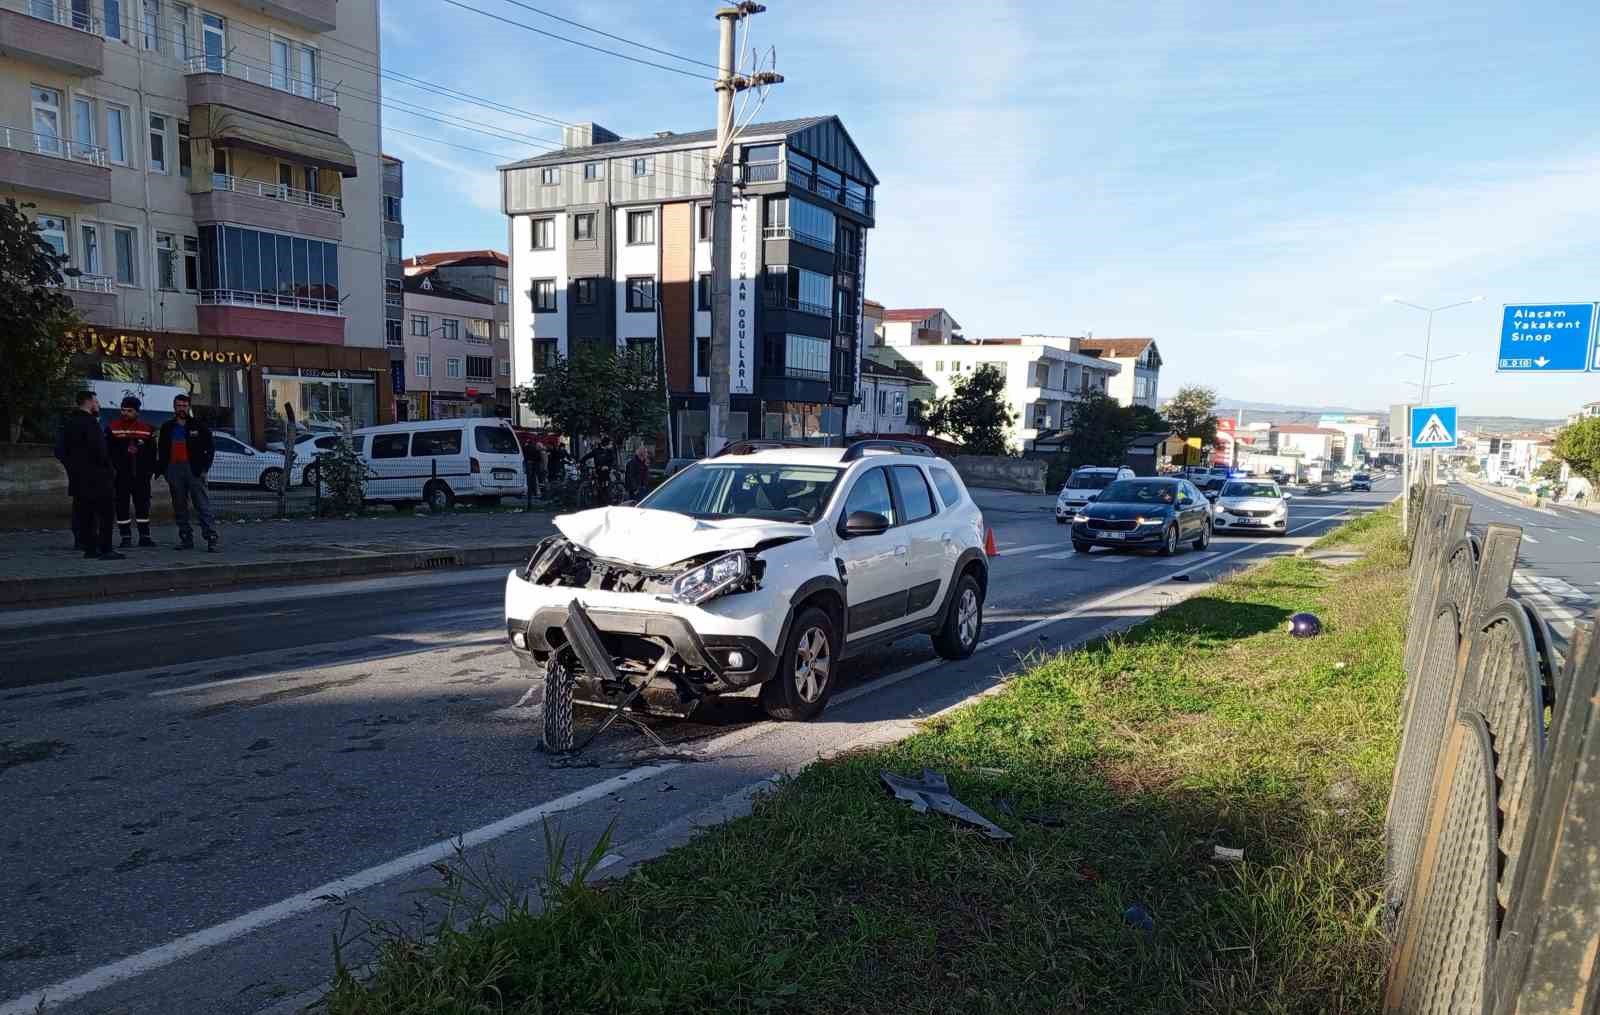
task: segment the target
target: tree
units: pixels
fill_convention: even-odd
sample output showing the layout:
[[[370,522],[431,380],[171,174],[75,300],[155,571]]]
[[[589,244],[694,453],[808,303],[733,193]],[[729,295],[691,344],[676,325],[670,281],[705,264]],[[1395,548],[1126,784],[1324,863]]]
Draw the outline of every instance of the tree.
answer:
[[[935,398],[927,413],[927,428],[961,445],[971,454],[1004,456],[1010,453],[1007,431],[1017,416],[1008,409],[1004,395],[1005,379],[993,366],[986,364],[953,379],[951,396]]]
[[[0,204],[0,322],[0,365],[0,419],[6,424],[0,433],[10,441],[24,422],[41,438],[47,435],[51,415],[65,405],[74,374],[67,338],[82,323],[61,287],[61,268],[67,260],[42,239],[36,224],[10,199]]]
[[[1562,460],[1553,457],[1542,462],[1534,472],[1534,478],[1554,482],[1561,482]]]
[[[532,413],[550,420],[558,431],[572,437],[592,437],[605,434],[618,441],[634,436],[654,436],[665,422],[665,402],[658,365],[649,353],[631,348],[621,353],[603,345],[584,343],[568,357],[555,356],[533,385],[520,389],[519,396]]]
[[[1164,407],[1162,413],[1168,425],[1176,436],[1186,439],[1199,437],[1202,447],[1215,445],[1217,432],[1217,422],[1215,416],[1217,397],[1213,390],[1202,386],[1190,385],[1179,389],[1175,395]]]
[[[1117,466],[1123,461],[1129,441],[1135,432],[1133,412],[1102,392],[1093,391],[1072,404],[1067,416],[1066,427],[1071,434],[1067,452],[1067,466],[1074,469],[1086,465]]]
[[[1566,463],[1576,473],[1594,485],[1600,485],[1600,417],[1589,417],[1568,425],[1558,432],[1553,449],[1555,457]]]
[[[1136,404],[1127,410],[1130,422],[1130,435],[1136,435],[1142,433],[1162,433],[1171,429],[1167,419],[1154,409],[1144,405]]]

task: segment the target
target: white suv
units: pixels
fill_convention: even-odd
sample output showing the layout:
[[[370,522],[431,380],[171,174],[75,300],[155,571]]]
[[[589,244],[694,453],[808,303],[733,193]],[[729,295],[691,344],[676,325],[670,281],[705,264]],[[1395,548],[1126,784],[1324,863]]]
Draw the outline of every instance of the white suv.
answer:
[[[684,716],[704,699],[761,685],[760,700],[770,717],[803,721],[819,715],[836,686],[841,659],[906,635],[931,634],[938,653],[953,660],[970,656],[979,642],[988,575],[983,519],[953,467],[917,443],[863,440],[846,449],[785,446],[781,442],[745,441],[681,470],[635,506],[600,508],[556,517],[557,534],[540,541],[527,564],[507,576],[505,595],[506,634],[526,669],[545,680],[545,742],[552,751],[570,749],[572,699]]]

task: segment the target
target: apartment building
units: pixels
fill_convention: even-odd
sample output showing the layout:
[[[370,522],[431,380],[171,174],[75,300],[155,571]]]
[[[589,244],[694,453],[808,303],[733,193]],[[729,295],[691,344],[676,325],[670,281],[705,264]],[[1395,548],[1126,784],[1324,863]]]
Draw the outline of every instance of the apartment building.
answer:
[[[1022,450],[1031,450],[1037,437],[1053,435],[1064,428],[1071,406],[1089,392],[1107,393],[1110,382],[1120,371],[1118,364],[1083,352],[1080,339],[1067,337],[1026,336],[935,344],[914,343],[890,347],[912,363],[934,386],[939,397],[952,393],[954,380],[985,365],[996,367],[1004,379],[1006,404],[1015,415],[1013,434],[1021,442]],[[889,329],[892,310],[885,314],[885,330]]]
[[[391,377],[384,345],[381,251],[377,0],[218,0],[200,5],[159,0],[0,0],[0,197],[26,205],[49,243],[68,258],[67,293],[89,326],[71,340],[84,377],[187,387],[199,411],[223,428],[260,445],[280,432],[285,401],[313,424],[350,420],[361,426],[386,418]]]
[[[404,171],[403,161],[385,154],[382,158],[380,205],[380,220],[383,237],[383,319],[385,345],[390,361],[393,418],[403,420],[406,372],[403,250],[404,228],[403,217]]]
[[[564,149],[501,167],[502,198],[510,246],[512,360],[515,385],[535,384],[543,364],[588,342],[649,350],[664,364],[671,409],[672,456],[697,457],[706,453],[711,331],[711,159],[714,130],[627,140],[592,123],[564,128]],[[733,274],[729,436],[825,440],[843,433],[846,407],[857,397],[862,330],[860,310],[867,232],[873,226],[875,175],[836,115],[749,125],[733,146],[738,178],[732,221]]]
[[[1346,448],[1346,434],[1341,430],[1306,424],[1274,423],[1268,433],[1268,450],[1271,454],[1297,457],[1306,462],[1315,462],[1331,465],[1344,463]]]
[[[1100,338],[1086,337],[1078,343],[1082,352],[1117,364],[1121,369],[1110,381],[1107,393],[1124,406],[1142,405],[1154,410],[1158,407],[1159,374],[1162,360],[1154,340],[1150,338]]]
[[[515,394],[512,383],[510,341],[509,257],[502,252],[488,249],[425,253],[406,259],[404,269],[406,276],[428,274],[436,285],[441,283],[469,294],[476,300],[492,303],[492,333],[495,349],[495,381],[494,414],[508,418],[513,415]]]
[[[430,419],[505,416],[511,415],[509,383],[512,370],[508,355],[497,354],[496,303],[491,299],[445,281],[430,270],[409,273],[404,280],[406,327],[406,393],[398,411],[405,419]]]
[[[868,435],[923,434],[925,429],[918,415],[914,390],[925,383],[925,379],[909,363],[904,367],[880,362],[877,358],[866,356],[861,362],[861,398],[847,409],[846,431],[848,435],[864,434]]]
[[[942,307],[882,309],[880,317],[881,344],[889,347],[900,348],[915,345],[943,345],[964,341],[959,323]]]

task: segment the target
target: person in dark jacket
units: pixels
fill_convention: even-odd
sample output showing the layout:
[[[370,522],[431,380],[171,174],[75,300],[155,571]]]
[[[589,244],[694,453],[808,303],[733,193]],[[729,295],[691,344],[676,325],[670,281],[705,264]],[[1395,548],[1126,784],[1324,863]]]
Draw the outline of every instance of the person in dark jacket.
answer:
[[[98,419],[99,403],[93,391],[83,390],[77,393],[77,407],[67,421],[63,442],[64,457],[69,476],[69,486],[73,494],[75,515],[80,522],[79,537],[86,559],[116,560],[126,558],[112,549],[113,505],[115,473],[105,438]]]
[[[609,507],[611,498],[612,474],[615,470],[617,460],[616,449],[609,435],[602,435],[597,445],[579,459],[579,464],[592,463],[593,469],[591,480],[595,503]]]
[[[638,500],[649,490],[651,476],[650,463],[650,450],[642,444],[630,458],[625,469],[625,483],[631,499]]]
[[[140,547],[152,547],[156,545],[150,534],[151,479],[155,472],[156,456],[155,432],[151,426],[139,419],[140,399],[131,395],[124,398],[120,405],[120,416],[106,428],[107,442],[116,473],[115,500],[117,525],[120,533],[120,547],[132,547],[132,527],[137,522]]]
[[[69,525],[73,539],[72,551],[82,553],[87,549],[81,541],[82,521],[80,505],[73,488],[70,470],[68,470],[68,495],[71,500],[71,517]],[[70,412],[62,418],[58,427],[54,448],[54,456],[66,471],[67,464],[65,440],[71,414]]]
[[[215,451],[211,431],[206,425],[190,415],[190,399],[182,393],[173,399],[174,418],[163,423],[158,433],[156,472],[165,478],[169,488],[180,539],[177,550],[191,550],[195,547],[189,513],[192,502],[209,552],[217,551],[219,539],[210,505],[206,477],[211,467]]]
[[[567,452],[560,442],[556,441],[548,447],[546,461],[547,481],[553,486],[566,480],[565,468],[567,457]]]

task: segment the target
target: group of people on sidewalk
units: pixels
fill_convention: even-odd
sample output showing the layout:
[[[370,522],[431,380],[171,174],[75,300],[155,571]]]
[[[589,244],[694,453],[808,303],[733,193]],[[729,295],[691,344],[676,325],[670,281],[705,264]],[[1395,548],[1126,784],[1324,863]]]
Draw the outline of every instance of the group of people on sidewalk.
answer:
[[[121,401],[119,417],[107,426],[100,425],[100,404],[94,391],[82,390],[57,442],[56,455],[67,470],[75,548],[88,559],[113,560],[126,559],[113,545],[113,525],[120,531],[120,548],[133,547],[133,527],[137,525],[139,547],[156,547],[150,531],[151,481],[161,476],[168,484],[179,535],[178,550],[195,549],[189,509],[192,505],[209,551],[216,552],[219,542],[206,479],[215,456],[211,429],[190,414],[190,399],[182,393],[173,399],[173,417],[157,430],[139,419],[140,400],[130,395]]]
[[[565,479],[569,454],[560,443],[547,444],[537,441],[529,441],[523,445],[525,466],[530,484],[549,488]],[[602,435],[589,451],[575,460],[578,466],[588,465],[592,467],[591,480],[599,503],[609,503],[610,477],[617,470],[618,454],[616,445],[610,435]],[[652,485],[651,448],[641,444],[628,459],[622,471],[623,484],[630,498],[638,499],[648,492]]]

